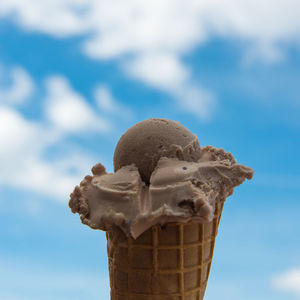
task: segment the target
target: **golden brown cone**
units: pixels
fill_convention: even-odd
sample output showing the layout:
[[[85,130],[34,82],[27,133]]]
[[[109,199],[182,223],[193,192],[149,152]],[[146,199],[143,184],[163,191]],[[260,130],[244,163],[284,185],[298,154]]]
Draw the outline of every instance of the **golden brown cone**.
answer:
[[[213,221],[209,223],[202,224],[194,222],[182,223],[169,223],[164,226],[156,225],[146,231],[135,240],[130,237],[128,238],[119,228],[115,228],[107,233],[107,245],[109,264],[111,295],[111,300],[203,300],[211,265],[216,237],[224,202],[219,202],[216,207],[215,214]]]

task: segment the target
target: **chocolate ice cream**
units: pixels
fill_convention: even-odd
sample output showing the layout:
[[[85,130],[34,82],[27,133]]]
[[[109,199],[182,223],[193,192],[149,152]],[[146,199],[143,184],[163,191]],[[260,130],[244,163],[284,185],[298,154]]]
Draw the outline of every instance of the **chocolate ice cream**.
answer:
[[[136,124],[125,132],[120,139],[116,147],[114,155],[114,171],[118,171],[121,167],[133,164],[138,168],[141,178],[144,182],[149,183],[151,175],[161,157],[175,158],[189,162],[192,161],[197,162],[201,155],[201,151],[198,138],[178,122],[165,119],[149,119]]]
[[[197,137],[179,123],[164,119],[149,119],[133,126],[122,136],[116,148],[114,156],[114,163],[115,173],[106,173],[105,169],[100,163],[92,168],[93,176],[86,176],[79,186],[74,189],[69,204],[73,213],[79,213],[83,223],[94,229],[108,230],[116,225],[127,235],[136,238],[153,225],[174,222],[183,223],[193,221],[203,223],[212,222],[217,201],[222,202],[233,193],[233,188],[243,182],[246,178],[251,179],[253,175],[252,169],[236,163],[232,155],[223,150],[208,146],[201,149]]]

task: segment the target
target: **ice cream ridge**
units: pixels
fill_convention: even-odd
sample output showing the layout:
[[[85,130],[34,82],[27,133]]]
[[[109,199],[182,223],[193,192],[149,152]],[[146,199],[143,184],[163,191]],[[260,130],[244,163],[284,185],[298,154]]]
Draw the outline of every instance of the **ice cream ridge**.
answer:
[[[92,169],[92,176],[87,175],[71,194],[69,204],[73,213],[79,213],[82,222],[92,228],[106,230],[111,293],[111,300],[203,300],[212,260],[214,246],[224,202],[233,192],[233,188],[253,177],[253,170],[237,163],[232,154],[212,146],[200,147],[198,138],[178,122],[165,119],[149,119],[136,124],[121,137],[116,147],[114,155],[114,173],[107,173],[103,165],[97,164]]]

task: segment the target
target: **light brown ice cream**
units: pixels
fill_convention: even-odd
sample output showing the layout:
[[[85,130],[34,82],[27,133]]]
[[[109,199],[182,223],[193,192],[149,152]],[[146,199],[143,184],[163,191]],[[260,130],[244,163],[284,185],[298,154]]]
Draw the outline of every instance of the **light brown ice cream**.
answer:
[[[201,151],[198,138],[178,122],[165,119],[152,119],[154,118],[138,123],[127,130],[120,139],[116,147],[114,155],[114,171],[118,171],[121,167],[133,164],[137,167],[143,181],[149,183],[151,175],[161,157],[178,158],[179,160],[190,161],[197,161],[200,157]]]
[[[108,230],[117,225],[126,235],[136,238],[153,225],[174,222],[182,222],[195,221],[201,223],[212,222],[217,201],[223,201],[233,193],[233,188],[243,182],[246,178],[251,179],[253,175],[252,169],[237,164],[231,153],[227,153],[222,149],[217,149],[211,146],[200,149],[198,138],[177,122],[159,119],[151,119],[134,125],[120,140],[116,148],[114,159],[115,168],[116,172],[107,174],[104,167],[100,164],[94,166],[92,170],[93,176],[86,176],[79,186],[74,189],[69,204],[73,213],[79,213],[83,223],[94,229]]]

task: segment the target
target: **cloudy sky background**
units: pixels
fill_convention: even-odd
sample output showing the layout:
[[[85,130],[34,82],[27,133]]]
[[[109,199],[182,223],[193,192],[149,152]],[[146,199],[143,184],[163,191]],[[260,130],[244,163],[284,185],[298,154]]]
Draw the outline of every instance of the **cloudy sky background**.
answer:
[[[255,0],[166,1],[52,0],[1,0],[0,5],[0,300],[54,300],[109,299],[105,235],[80,224],[79,218],[71,213],[67,205],[69,194],[96,162],[102,162],[111,172],[113,151],[120,135],[134,123],[150,117],[162,117],[177,120],[198,135],[201,145],[213,145],[232,152],[240,163],[250,166],[256,171],[254,179],[238,188],[226,204],[216,245],[214,261],[205,299],[241,300],[259,300],[300,299],[300,198],[299,150],[300,144],[300,2],[296,0],[259,1]]]

